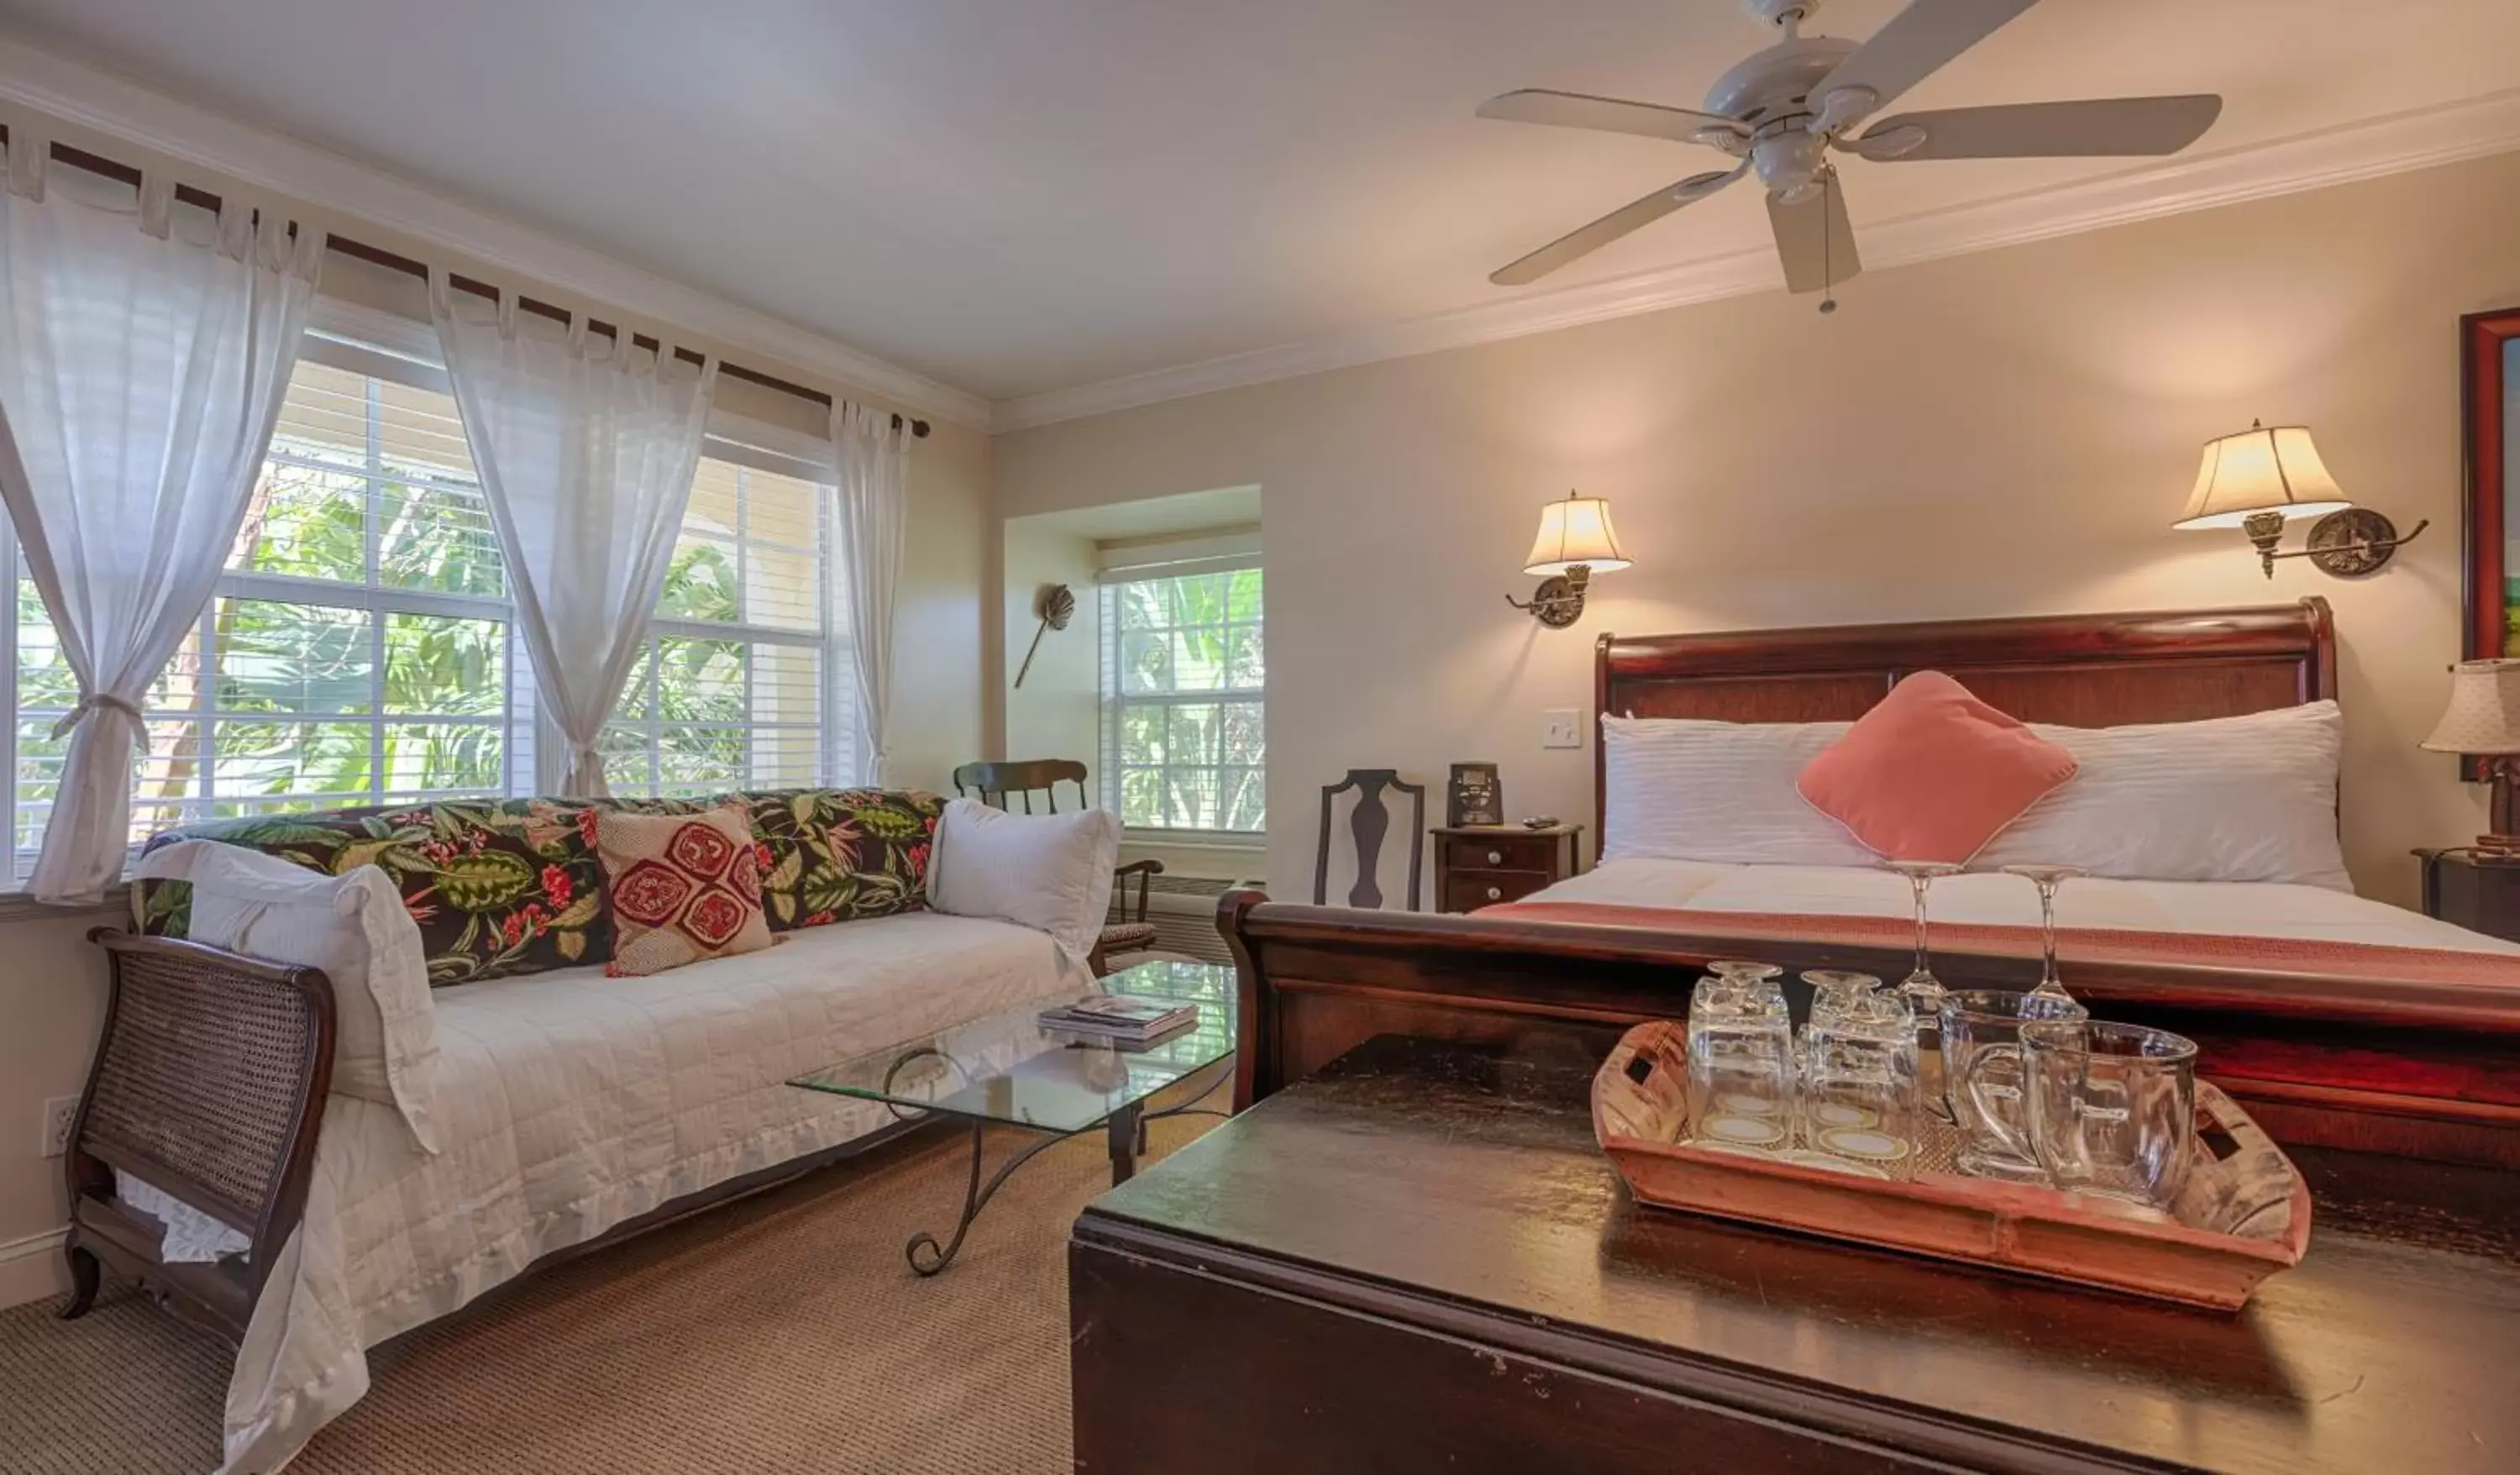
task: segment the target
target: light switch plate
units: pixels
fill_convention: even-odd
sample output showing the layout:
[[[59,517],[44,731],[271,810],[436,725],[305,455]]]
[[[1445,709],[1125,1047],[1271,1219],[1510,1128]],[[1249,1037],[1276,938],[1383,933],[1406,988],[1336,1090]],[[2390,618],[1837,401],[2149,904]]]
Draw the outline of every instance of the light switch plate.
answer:
[[[1543,748],[1579,748],[1583,746],[1582,713],[1576,709],[1545,709],[1542,714],[1541,739]]]

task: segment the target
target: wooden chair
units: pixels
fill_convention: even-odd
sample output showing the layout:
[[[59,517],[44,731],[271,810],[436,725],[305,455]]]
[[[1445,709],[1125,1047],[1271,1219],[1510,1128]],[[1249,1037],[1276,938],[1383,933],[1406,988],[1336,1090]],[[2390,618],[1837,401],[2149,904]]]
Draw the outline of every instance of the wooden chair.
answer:
[[[1077,760],[1044,759],[967,763],[954,770],[952,778],[958,793],[1012,813],[1019,797],[1022,813],[1058,814],[1058,783],[1075,784],[1075,810],[1090,807],[1086,765]],[[1122,920],[1103,927],[1088,959],[1097,977],[1112,972],[1111,959],[1151,948],[1158,934],[1148,918],[1150,877],[1164,871],[1161,861],[1148,858],[1115,867],[1113,900]],[[1130,897],[1128,882],[1133,875],[1138,882],[1134,900]],[[1037,793],[1043,801],[1037,810],[1033,800]]]
[[[1425,835],[1425,785],[1401,781],[1395,770],[1351,770],[1339,783],[1324,786],[1313,904],[1326,904],[1335,796],[1352,789],[1359,793],[1348,818],[1357,855],[1356,879],[1347,898],[1350,907],[1377,910],[1384,904],[1378,874],[1380,850],[1391,824],[1382,796],[1386,789],[1412,796],[1413,810],[1409,830],[1407,909],[1420,910],[1422,858]]]

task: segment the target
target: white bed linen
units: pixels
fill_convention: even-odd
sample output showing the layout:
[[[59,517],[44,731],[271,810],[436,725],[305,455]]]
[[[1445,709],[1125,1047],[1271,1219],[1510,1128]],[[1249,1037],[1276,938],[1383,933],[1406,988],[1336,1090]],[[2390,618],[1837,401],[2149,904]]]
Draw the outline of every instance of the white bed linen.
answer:
[[[327,1103],[304,1220],[278,1259],[237,1357],[226,1410],[226,1472],[273,1471],[368,1390],[366,1348],[465,1305],[549,1252],[579,1243],[666,1201],[863,1135],[890,1121],[886,1108],[784,1085],[812,1068],[979,1016],[1080,992],[1089,981],[1043,933],[1002,922],[923,913],[798,930],[769,950],[635,978],[608,978],[595,966],[475,983],[437,992],[439,1153],[422,1154],[390,1106],[336,1095]]]
[[[2059,927],[2277,938],[2520,956],[2520,946],[2375,901],[2318,886],[2275,883],[2122,880],[2084,876],[2064,883],[2057,900]],[[1524,898],[1525,902],[1563,902],[1702,911],[1908,918],[1914,911],[1908,881],[1888,871],[1840,867],[1746,866],[1637,858],[1614,860]],[[1937,922],[2038,926],[2040,918],[2035,890],[2027,880],[2005,874],[1973,872],[1937,879],[1930,890],[1930,917]]]

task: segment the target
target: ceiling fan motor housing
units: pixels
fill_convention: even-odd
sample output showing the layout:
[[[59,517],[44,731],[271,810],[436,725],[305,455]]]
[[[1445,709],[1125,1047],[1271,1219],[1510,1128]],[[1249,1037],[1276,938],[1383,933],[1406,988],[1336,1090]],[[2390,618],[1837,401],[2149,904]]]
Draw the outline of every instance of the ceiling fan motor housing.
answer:
[[[1792,38],[1751,55],[1719,77],[1707,94],[1703,110],[1757,126],[1816,112],[1810,93],[1858,48],[1858,43],[1840,38],[1813,36]]]

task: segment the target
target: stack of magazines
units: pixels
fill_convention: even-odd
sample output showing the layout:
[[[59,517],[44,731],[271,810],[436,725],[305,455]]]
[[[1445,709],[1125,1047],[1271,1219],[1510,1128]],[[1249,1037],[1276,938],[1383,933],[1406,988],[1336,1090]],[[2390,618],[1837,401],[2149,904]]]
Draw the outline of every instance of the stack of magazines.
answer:
[[[1197,1005],[1179,1001],[1114,995],[1092,997],[1042,1011],[1037,1018],[1044,1029],[1086,1035],[1123,1046],[1148,1045],[1195,1024],[1198,1016]]]

